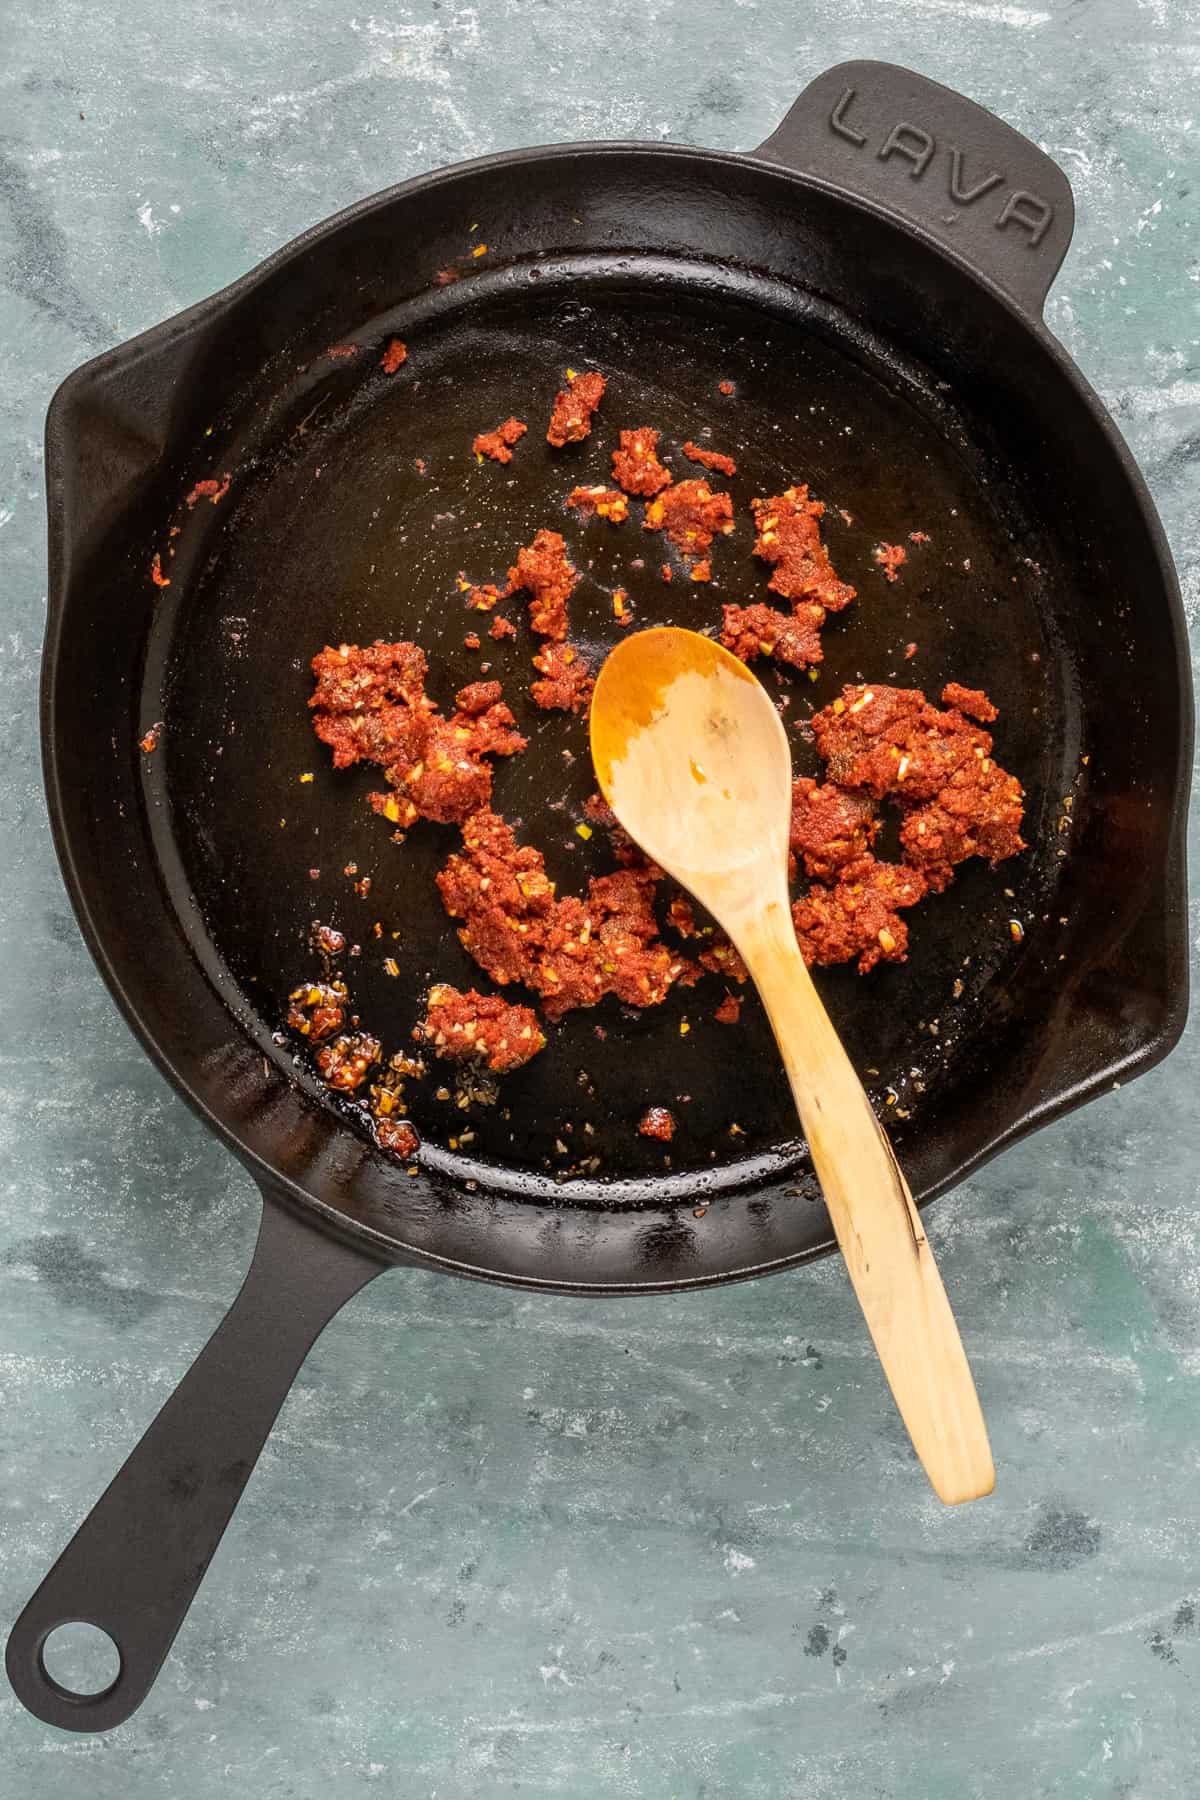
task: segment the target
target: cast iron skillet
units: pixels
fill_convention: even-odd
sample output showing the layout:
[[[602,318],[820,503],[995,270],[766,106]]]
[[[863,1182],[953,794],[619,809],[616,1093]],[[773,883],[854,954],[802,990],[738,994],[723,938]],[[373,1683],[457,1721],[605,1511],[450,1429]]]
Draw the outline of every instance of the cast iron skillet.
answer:
[[[738,1031],[712,1023],[716,982],[639,1016],[577,1013],[492,1109],[438,1101],[435,1076],[409,1095],[424,1142],[416,1174],[379,1150],[277,1036],[287,991],[316,967],[307,940],[315,916],[363,945],[343,966],[364,1020],[400,1048],[430,977],[471,980],[431,885],[454,834],[422,826],[400,850],[362,802],[370,780],[333,774],[306,723],[307,659],[323,642],[413,636],[428,649],[437,698],[478,674],[456,576],[495,580],[537,526],[562,523],[565,489],[604,476],[616,427],[653,422],[671,447],[704,428],[739,459],[738,502],[803,478],[826,500],[833,559],[862,597],[828,627],[820,683],[791,683],[793,717],[855,678],[985,685],[1002,709],[997,752],[1028,788],[1028,854],[994,874],[978,865],[915,914],[907,966],[822,979],[827,1002],[886,1114],[915,1195],[927,1201],[1022,1133],[1152,1065],[1176,1042],[1186,1011],[1182,848],[1191,714],[1177,582],[1147,493],[1111,421],[1041,321],[1042,302],[1072,233],[1072,194],[1047,156],[969,101],[900,68],[856,62],[821,76],[753,156],[637,144],[571,145],[488,158],[404,184],[320,225],[223,293],[79,370],[59,390],[49,416],[50,605],[43,692],[47,786],[56,842],[82,929],[117,1002],[160,1067],[253,1172],[265,1196],[261,1236],[245,1286],[217,1332],[23,1613],[8,1642],[8,1673],[21,1700],[47,1722],[88,1731],[117,1725],[147,1694],[309,1345],[342,1303],[390,1262],[563,1292],[657,1292],[777,1271],[831,1244],[764,1022],[751,1001]],[[615,639],[611,587],[625,585],[643,620],[701,625],[763,583],[745,528],[718,551],[712,588],[659,580],[662,539],[599,522],[564,525],[588,575],[571,603],[576,630],[597,656]],[[583,729],[527,711],[528,640],[485,645],[535,741],[496,777],[496,805],[546,850],[552,874],[569,886],[604,859],[573,830],[590,783]],[[118,1644],[121,1673],[105,1693],[81,1698],[55,1684],[41,1659],[47,1633],[72,1618],[100,1625]],[[566,365],[603,367],[611,381],[594,438],[557,457],[541,441],[550,400]],[[532,428],[509,469],[475,465],[469,440],[515,410]],[[889,588],[870,551],[917,528],[931,536]],[[672,1105],[682,1124],[669,1150],[633,1130],[648,1100]],[[182,502],[196,480],[233,475],[219,504]],[[410,346],[398,375],[378,366],[391,335]],[[374,882],[365,899],[341,871],[352,861]],[[162,748],[142,756],[137,740],[161,719]],[[171,586],[148,579],[157,550]]]

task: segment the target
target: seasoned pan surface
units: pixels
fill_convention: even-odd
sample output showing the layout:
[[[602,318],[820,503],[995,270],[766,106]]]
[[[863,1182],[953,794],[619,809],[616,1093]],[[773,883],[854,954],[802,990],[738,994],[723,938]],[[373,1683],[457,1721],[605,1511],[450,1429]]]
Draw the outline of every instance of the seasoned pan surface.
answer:
[[[612,866],[603,833],[576,834],[592,781],[584,723],[538,712],[527,695],[532,648],[520,595],[506,607],[522,627],[517,639],[468,651],[463,636],[488,621],[465,609],[457,579],[498,580],[539,526],[561,529],[584,576],[571,601],[573,633],[597,663],[618,637],[610,593],[625,587],[641,624],[719,625],[721,603],[761,596],[766,572],[753,556],[748,499],[803,480],[828,504],[824,530],[837,570],[858,587],[858,602],[827,625],[819,680],[759,667],[797,724],[852,680],[920,685],[934,698],[948,679],[985,686],[1001,710],[996,755],[1027,787],[1029,852],[994,872],[969,863],[951,890],[914,910],[907,966],[820,974],[824,996],[900,1145],[983,1073],[989,1036],[1022,972],[1021,931],[1051,932],[1064,838],[1056,827],[1081,775],[1078,685],[1055,619],[1080,601],[1031,490],[1031,471],[1003,462],[985,421],[961,418],[946,385],[871,337],[846,314],[789,286],[690,263],[595,257],[560,266],[522,289],[478,279],[356,333],[359,353],[300,365],[261,409],[262,432],[240,446],[240,471],[227,498],[190,515],[147,658],[142,715],[166,722],[160,752],[144,763],[160,854],[177,896],[194,896],[193,941],[267,1051],[332,1106],[293,1045],[276,1042],[289,990],[320,966],[308,944],[314,919],[336,926],[362,953],[341,963],[363,1023],[395,1049],[406,1046],[429,981],[479,979],[443,911],[432,876],[458,841],[455,828],[420,823],[400,847],[364,803],[377,771],[334,772],[308,721],[309,657],[325,643],[414,638],[430,655],[430,693],[445,703],[489,661],[531,742],[525,754],[497,764],[494,805],[542,850],[561,892]],[[560,1201],[630,1201],[667,1170],[740,1183],[774,1167],[805,1175],[792,1105],[760,1006],[751,995],[735,1028],[712,1021],[725,986],[714,976],[638,1014],[610,1000],[550,1028],[547,1052],[502,1084],[499,1104],[462,1109],[436,1096],[445,1068],[409,1085],[410,1115],[424,1139],[470,1177],[555,1185]],[[623,526],[581,521],[564,506],[571,485],[609,478],[608,454],[622,425],[654,424],[682,476],[681,442],[710,428],[712,445],[736,456],[734,536],[717,542],[711,585],[661,581],[665,539],[640,529],[640,503]],[[591,439],[558,452],[543,442],[550,402],[567,366],[602,368],[610,383]],[[513,411],[531,426],[509,465],[477,464],[470,440]],[[646,1104],[669,1105],[679,1124],[669,1148],[636,1134]],[[873,548],[928,533],[889,585]],[[378,363],[393,330],[408,342],[408,364],[389,377]],[[814,750],[793,730],[796,771],[817,773]]]

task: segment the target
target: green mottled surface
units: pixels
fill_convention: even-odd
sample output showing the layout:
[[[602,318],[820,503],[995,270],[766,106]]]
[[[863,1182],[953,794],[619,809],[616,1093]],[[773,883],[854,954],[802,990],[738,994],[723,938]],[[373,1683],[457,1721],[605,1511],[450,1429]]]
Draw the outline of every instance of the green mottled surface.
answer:
[[[837,1265],[689,1298],[603,1304],[551,1301],[409,1273],[387,1276],[334,1324],[307,1366],[150,1702],[103,1740],[50,1732],[0,1696],[2,1800],[341,1800],[349,1795],[642,1797],[646,1800],[972,1800],[976,1796],[1181,1800],[1200,1791],[1198,1122],[1194,1033],[1163,1069],[1010,1152],[930,1214],[930,1231],[970,1342],[1002,1477],[991,1502],[948,1515],[916,1477]],[[1106,0],[670,3],[416,5],[369,16],[323,0],[200,9],[54,1],[5,10],[0,112],[0,812],[0,926],[5,938],[0,1276],[0,1618],[7,1623],[222,1313],[246,1264],[256,1219],[251,1186],[162,1085],[116,1018],[72,924],[52,856],[39,788],[34,701],[45,594],[40,426],[52,388],[82,358],[201,297],[343,202],[434,164],[521,142],[615,135],[746,147],[763,138],[810,75],[848,55],[905,61],[981,99],[1046,146],[1074,181],[1080,222],[1049,316],[1130,437],[1166,518],[1193,622],[1200,602],[1197,135],[1200,16],[1195,5]]]

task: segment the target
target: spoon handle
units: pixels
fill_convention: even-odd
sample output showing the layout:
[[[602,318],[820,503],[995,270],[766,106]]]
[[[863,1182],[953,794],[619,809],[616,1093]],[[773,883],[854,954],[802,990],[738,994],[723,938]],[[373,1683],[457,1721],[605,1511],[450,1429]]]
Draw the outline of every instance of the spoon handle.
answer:
[[[777,1039],[834,1230],[888,1382],[915,1449],[938,1497],[951,1504],[982,1497],[994,1487],[994,1471],[987,1433],[967,1358],[934,1258],[907,1185],[850,1060],[820,1000],[790,928],[779,930],[774,907],[738,935],[738,946],[761,995]]]

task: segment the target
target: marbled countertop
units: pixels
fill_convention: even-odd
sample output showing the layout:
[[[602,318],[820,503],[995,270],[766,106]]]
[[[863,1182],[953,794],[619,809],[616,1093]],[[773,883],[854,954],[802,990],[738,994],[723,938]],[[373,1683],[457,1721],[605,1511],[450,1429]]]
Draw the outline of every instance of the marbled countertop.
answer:
[[[932,1210],[927,1223],[971,1345],[1002,1480],[991,1502],[947,1514],[916,1475],[837,1265],[678,1299],[556,1301],[414,1273],[392,1273],[338,1318],[308,1363],[149,1703],[110,1736],[74,1738],[42,1727],[0,1694],[0,1800],[337,1800],[366,1791],[454,1800],[509,1794],[650,1800],[968,1800],[999,1795],[1178,1800],[1200,1793],[1200,1277],[1196,1032],[1164,1067],[1010,1152]],[[1048,316],[1127,434],[1165,516],[1193,624],[1200,606],[1200,101],[1200,9],[1164,0],[896,0],[688,0],[478,0],[355,12],[333,0],[206,9],[50,0],[7,10],[0,90],[0,813],[0,927],[6,945],[0,1227],[0,1619],[6,1625],[220,1317],[248,1260],[257,1211],[250,1183],[148,1066],[107,999],[68,911],[46,828],[37,757],[36,685],[45,600],[41,425],[52,389],[83,358],[205,295],[344,202],[435,164],[525,142],[619,136],[748,147],[762,139],[813,73],[862,54],[908,63],[988,104],[1057,157],[1075,185],[1079,225]]]

